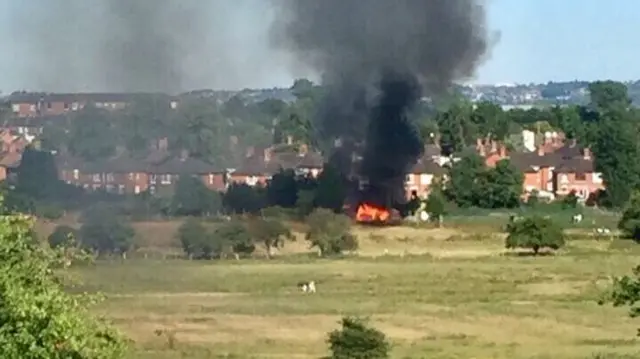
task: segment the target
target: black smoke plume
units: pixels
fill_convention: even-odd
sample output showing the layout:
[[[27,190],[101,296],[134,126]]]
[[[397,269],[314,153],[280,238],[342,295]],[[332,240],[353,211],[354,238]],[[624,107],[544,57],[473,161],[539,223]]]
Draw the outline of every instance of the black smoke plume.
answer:
[[[453,81],[471,77],[488,49],[484,3],[476,0],[278,0],[279,10],[273,29],[273,40],[275,45],[293,53],[300,64],[320,73],[328,93],[321,107],[316,125],[321,138],[338,138],[347,143],[364,144],[363,158],[358,170],[360,176],[368,178],[371,187],[366,199],[385,206],[404,201],[404,176],[422,154],[423,145],[415,126],[407,117],[407,112],[425,95],[436,96],[449,88]],[[343,168],[346,173],[353,169]]]

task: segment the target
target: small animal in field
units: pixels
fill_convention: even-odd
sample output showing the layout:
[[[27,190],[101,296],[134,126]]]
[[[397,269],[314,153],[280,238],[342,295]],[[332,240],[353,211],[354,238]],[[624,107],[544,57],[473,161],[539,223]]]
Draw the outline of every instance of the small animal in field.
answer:
[[[609,228],[601,227],[595,229],[596,234],[601,235],[608,234],[606,235],[611,234],[611,232]]]
[[[303,293],[314,293],[316,292],[316,288],[315,281],[305,281],[297,283],[299,288],[300,288]]]
[[[574,214],[572,218],[572,222],[573,224],[577,224],[583,221],[583,215],[581,214]]]

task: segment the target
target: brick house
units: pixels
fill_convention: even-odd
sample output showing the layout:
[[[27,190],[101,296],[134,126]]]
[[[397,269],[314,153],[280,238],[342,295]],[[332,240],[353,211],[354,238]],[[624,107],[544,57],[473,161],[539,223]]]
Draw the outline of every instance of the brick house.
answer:
[[[414,165],[409,173],[406,177],[405,186],[406,198],[409,200],[414,192],[419,197],[425,199],[428,197],[432,183],[434,179],[445,174],[445,169],[439,165],[432,159],[430,155],[426,154]]]
[[[324,164],[324,158],[320,153],[308,151],[307,145],[301,145],[297,149],[270,147],[261,150],[257,150],[253,148],[248,149],[247,153],[243,162],[237,169],[230,171],[229,177],[229,181],[233,183],[243,183],[251,186],[260,185],[266,185],[273,175],[282,169],[293,169],[297,175],[316,177],[320,174]]]
[[[127,93],[45,93],[23,92],[13,92],[8,99],[13,113],[20,118],[61,115],[73,111],[79,110],[90,104],[96,107],[111,110],[116,110],[123,109],[137,97],[145,94]],[[172,108],[176,108],[178,104],[178,99],[170,96],[169,100]]]

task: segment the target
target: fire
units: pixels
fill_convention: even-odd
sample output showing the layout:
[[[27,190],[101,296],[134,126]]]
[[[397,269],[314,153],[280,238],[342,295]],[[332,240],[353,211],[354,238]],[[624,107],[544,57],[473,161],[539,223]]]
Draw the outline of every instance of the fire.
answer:
[[[358,208],[356,214],[356,220],[359,222],[384,222],[388,220],[391,215],[390,211],[384,208],[368,203],[362,203]]]

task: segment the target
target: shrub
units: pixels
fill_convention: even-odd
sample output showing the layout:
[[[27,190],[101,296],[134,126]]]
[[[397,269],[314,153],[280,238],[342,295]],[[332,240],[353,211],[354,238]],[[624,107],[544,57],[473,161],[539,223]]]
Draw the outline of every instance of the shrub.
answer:
[[[549,219],[538,216],[532,216],[510,223],[507,227],[508,236],[506,239],[506,248],[510,249],[517,248],[521,248],[532,249],[536,256],[542,248],[548,248],[556,250],[564,246],[565,241],[562,229]]]
[[[273,218],[260,218],[249,221],[248,226],[252,240],[263,244],[268,258],[271,258],[272,250],[274,248],[281,248],[284,244],[285,240],[295,240],[295,237],[288,227],[278,220]]]
[[[58,225],[55,229],[48,237],[48,242],[51,248],[56,248],[64,246],[68,244],[72,245],[76,243],[77,234],[78,232],[75,228],[65,225]]]
[[[84,222],[80,228],[79,235],[82,244],[85,248],[93,250],[99,254],[103,253],[110,254],[120,254],[124,257],[126,252],[132,247],[135,234],[134,230],[128,222],[123,218],[111,207],[99,206],[91,208],[83,214],[82,218]]]
[[[306,239],[310,242],[312,247],[318,248],[321,256],[341,254],[345,251],[355,251],[358,247],[357,237],[350,233],[351,221],[349,217],[339,214],[335,214],[332,210],[320,208],[315,210],[308,216],[307,221],[309,228],[306,235]]]
[[[35,214],[40,217],[50,220],[54,220],[59,219],[64,215],[64,209],[58,206],[49,204],[36,204],[35,210]]]
[[[216,246],[221,253],[225,251],[231,251],[237,255],[251,255],[255,250],[255,246],[248,230],[245,225],[241,222],[233,220],[235,221],[226,222],[216,229],[213,235]]]
[[[622,232],[624,237],[631,239],[637,242],[640,242],[640,193],[634,193],[631,198],[630,202],[625,209],[621,218],[618,225],[619,228]]]
[[[605,294],[604,298],[600,300],[598,304],[602,305],[606,303],[611,302],[615,307],[624,306],[630,307],[629,314],[630,317],[635,318],[640,316],[640,306],[637,304],[640,303],[640,265],[633,269],[632,275],[623,276],[615,279],[611,291]],[[640,328],[637,333],[640,337]]]
[[[359,318],[346,317],[341,320],[342,329],[329,332],[328,339],[332,359],[384,359],[389,358],[390,345],[387,340],[385,334],[378,330],[367,325],[365,321]]]
[[[184,252],[192,259],[208,259],[212,257],[214,248],[206,243],[211,241],[210,235],[198,219],[191,217],[186,220],[178,229],[177,234],[177,238],[180,242]]]
[[[54,251],[38,244],[33,236],[33,222],[24,216],[0,216],[0,284],[2,299],[0,303],[0,317],[2,321],[2,330],[0,330],[0,344],[3,359],[79,358],[88,359],[115,359],[124,357],[127,345],[120,334],[92,316],[88,311],[86,298],[67,293],[62,286],[60,278],[54,275],[61,262]]]

